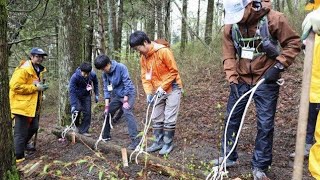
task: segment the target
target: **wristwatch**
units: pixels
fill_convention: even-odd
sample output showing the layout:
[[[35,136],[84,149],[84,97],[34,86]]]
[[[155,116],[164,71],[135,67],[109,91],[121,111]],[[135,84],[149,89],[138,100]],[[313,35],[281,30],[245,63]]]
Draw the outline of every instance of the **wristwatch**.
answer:
[[[284,66],[282,63],[278,62],[279,63],[276,63],[274,67],[279,69],[280,70],[284,70],[285,67]]]

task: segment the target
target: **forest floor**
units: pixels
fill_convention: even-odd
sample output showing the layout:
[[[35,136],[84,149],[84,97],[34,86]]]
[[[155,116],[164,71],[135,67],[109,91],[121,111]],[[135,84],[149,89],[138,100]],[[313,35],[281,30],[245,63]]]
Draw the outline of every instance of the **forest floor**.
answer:
[[[223,119],[229,92],[228,84],[226,83],[223,70],[220,68],[205,74],[200,71],[194,77],[193,81],[188,84],[185,81],[185,92],[182,98],[175,137],[174,138],[174,150],[167,156],[161,157],[156,153],[151,154],[159,157],[166,161],[178,162],[184,165],[183,169],[187,169],[191,171],[199,170],[207,173],[213,165],[209,164],[211,160],[218,157],[220,153],[220,141],[222,133]],[[144,164],[137,165],[133,162],[129,162],[129,167],[123,168],[121,158],[121,152],[109,152],[101,156],[82,143],[71,144],[69,141],[62,143],[58,141],[58,137],[52,134],[52,130],[56,128],[57,120],[57,112],[51,111],[47,104],[47,108],[42,115],[40,122],[41,130],[38,135],[37,150],[34,154],[29,155],[20,167],[35,160],[42,160],[40,168],[29,176],[21,179],[98,179],[104,171],[102,179],[121,179],[116,168],[119,168],[130,176],[128,179],[143,179],[141,173],[144,168]],[[275,126],[273,150],[273,162],[268,174],[270,179],[279,180],[291,179],[293,168],[293,160],[289,158],[289,154],[293,152],[295,148],[295,138],[297,126],[301,81],[302,61],[296,61],[283,76],[285,83],[280,90],[280,94],[275,122]],[[251,162],[252,155],[256,133],[256,125],[254,105],[251,105],[246,117],[237,148],[239,155],[239,162],[237,166],[229,169],[229,178],[252,179]],[[122,147],[127,147],[129,140],[126,124],[123,117],[114,127],[111,133],[112,141]],[[141,91],[137,96],[135,108],[135,112],[136,118],[139,124],[139,129],[143,130],[143,122],[145,119],[146,109],[145,94]],[[90,138],[97,139],[101,129],[103,121],[101,117],[102,108],[99,113],[93,113],[92,124],[90,132],[94,135]],[[157,172],[147,172],[147,179],[174,179]],[[303,179],[312,179],[307,168],[307,159],[305,159],[304,166]],[[50,97],[47,103],[50,104]],[[150,129],[149,137],[152,134]]]

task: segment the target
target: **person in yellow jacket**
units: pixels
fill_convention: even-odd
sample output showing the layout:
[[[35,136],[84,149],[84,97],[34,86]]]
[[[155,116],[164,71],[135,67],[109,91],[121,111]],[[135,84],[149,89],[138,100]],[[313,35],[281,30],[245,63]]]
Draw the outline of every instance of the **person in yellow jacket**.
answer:
[[[48,56],[46,52],[40,48],[32,48],[30,55],[30,60],[25,61],[21,61],[20,65],[16,68],[12,76],[9,84],[10,88],[9,95],[11,112],[15,120],[14,133],[14,144],[15,150],[16,162],[22,162],[25,158],[25,151],[29,141],[32,137],[38,130],[39,126],[39,111],[41,106],[42,96],[42,92],[46,90],[48,87],[43,81],[43,74],[46,70],[44,66],[41,65],[44,59],[44,56]],[[29,147],[29,150],[35,150],[34,147]]]
[[[173,140],[180,103],[182,87],[182,83],[176,63],[171,50],[165,45],[150,41],[149,37],[142,31],[136,31],[130,35],[130,46],[141,54],[140,62],[141,68],[141,77],[144,90],[147,95],[147,101],[149,104],[153,103],[155,95],[159,98],[155,101],[154,110],[151,118],[153,123],[153,133],[155,137],[155,141],[151,146],[147,148],[147,152],[154,152],[160,150],[159,155],[164,155],[170,153],[173,148]]]
[[[308,14],[304,20],[302,26],[303,30],[302,39],[306,38],[312,29],[315,34],[314,46],[313,59],[312,72],[310,92],[310,102],[320,103],[320,9],[319,4],[320,6],[320,0],[310,0],[308,4],[306,5],[305,10],[311,10],[316,9]],[[317,120],[314,135],[316,143],[312,145],[310,150],[309,159],[309,169],[313,177],[320,180],[320,117],[318,112]],[[319,111],[319,105],[317,110]]]

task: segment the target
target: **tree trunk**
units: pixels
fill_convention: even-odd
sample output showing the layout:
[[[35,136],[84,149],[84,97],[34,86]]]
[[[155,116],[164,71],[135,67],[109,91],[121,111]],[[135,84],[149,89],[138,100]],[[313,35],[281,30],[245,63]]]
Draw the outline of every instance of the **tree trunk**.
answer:
[[[93,40],[94,24],[94,17],[92,12],[94,4],[92,1],[88,0],[88,18],[88,26],[86,27],[85,42],[85,60],[91,62],[92,62],[93,57],[92,59]]]
[[[213,20],[214,4],[214,0],[208,0],[207,13],[206,19],[205,32],[205,40],[206,44],[210,44],[212,40],[212,34]]]
[[[114,49],[114,38],[116,26],[115,21],[115,12],[116,14],[115,5],[115,0],[109,0],[107,1],[107,5],[108,13],[107,11],[108,23],[108,31],[107,29],[108,37],[108,48],[107,48],[109,53],[108,56],[111,57],[112,57],[112,53]]]
[[[0,177],[4,179],[20,179],[15,165],[13,146],[14,147],[13,143],[12,128],[12,121],[10,117],[9,92],[8,66],[8,55],[7,32],[8,15],[7,8],[7,0],[0,0],[0,102],[1,106],[0,111],[0,160]]]
[[[70,110],[70,106],[68,86],[70,78],[72,74],[83,60],[83,33],[82,29],[83,25],[83,0],[72,0],[68,1],[59,1],[60,3],[61,14],[60,15],[59,42],[59,56],[58,54],[60,60],[59,69],[59,124],[64,125],[70,123],[71,118]]]
[[[124,5],[124,0],[119,0],[119,7],[117,24],[117,29],[115,39],[116,39],[115,44],[115,50],[119,52],[120,54],[121,50],[122,34],[123,25],[123,21]],[[117,58],[120,62],[120,57],[118,57]]]
[[[182,17],[181,33],[181,43],[180,52],[183,53],[184,53],[186,45],[188,40],[187,33],[187,6],[188,0],[183,0],[182,10],[182,14],[184,17],[183,19]]]
[[[200,4],[201,0],[198,0],[198,7],[197,16],[197,20],[196,24],[197,22],[196,29],[196,35],[199,36],[200,26]]]
[[[157,38],[159,39],[164,37],[163,28],[163,19],[162,12],[163,6],[162,6],[163,1],[157,1],[156,6],[157,23]]]
[[[155,28],[155,8],[154,4],[147,2],[146,1],[146,6],[148,10],[149,13],[147,14],[150,15],[145,18],[146,29],[145,27],[146,30],[145,31],[148,36],[151,40],[154,40]]]
[[[165,3],[165,7],[164,7],[166,12],[165,13],[165,38],[170,44],[171,40],[170,23],[171,7],[171,2],[170,0],[166,0]]]
[[[105,44],[105,36],[104,21],[103,6],[104,8],[103,0],[97,0],[97,13],[99,26],[98,29],[98,35],[97,39],[98,47],[99,54],[104,54],[106,53]]]
[[[294,13],[291,0],[286,0],[289,12],[291,13],[289,14],[294,14]]]

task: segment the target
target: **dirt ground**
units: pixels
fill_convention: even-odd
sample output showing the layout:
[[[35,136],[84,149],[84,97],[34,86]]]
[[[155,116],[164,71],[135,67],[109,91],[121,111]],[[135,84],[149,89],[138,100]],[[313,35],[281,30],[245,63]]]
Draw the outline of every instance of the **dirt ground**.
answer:
[[[229,89],[222,69],[218,69],[209,75],[203,76],[200,71],[198,76],[195,75],[194,81],[189,84],[185,84],[185,91],[182,100],[178,120],[176,134],[174,138],[174,149],[170,155],[161,158],[165,160],[182,163],[185,169],[192,170],[199,170],[203,172],[208,172],[212,166],[209,161],[219,156],[219,144],[222,133],[223,119],[226,104],[228,97]],[[144,167],[143,164],[137,165],[133,163],[129,163],[129,168],[122,168],[120,152],[103,154],[102,157],[98,157],[96,153],[83,144],[79,143],[73,145],[68,142],[63,143],[59,142],[57,137],[50,132],[56,126],[57,116],[57,112],[51,113],[44,113],[41,118],[41,130],[38,137],[37,146],[37,151],[33,154],[28,156],[25,164],[34,160],[42,159],[42,164],[40,168],[30,176],[22,179],[99,179],[100,171],[104,172],[102,179],[120,179],[118,168],[129,175],[129,179],[143,179],[141,173]],[[297,61],[284,75],[285,83],[281,88],[281,94],[278,103],[278,107],[275,122],[275,127],[273,151],[273,164],[268,174],[270,179],[279,180],[291,179],[293,168],[293,160],[289,158],[289,154],[293,152],[295,148],[295,137],[297,125],[300,93],[302,65],[301,61]],[[250,110],[248,111],[238,145],[239,159],[239,164],[235,167],[229,169],[229,175],[230,179],[238,178],[245,179],[252,179],[250,163],[254,146],[254,141],[256,134],[256,125],[254,108],[251,104]],[[127,147],[129,140],[125,120],[122,118],[114,127],[111,133],[112,141],[123,147]],[[142,123],[145,119],[146,109],[145,94],[141,91],[137,96],[135,108],[135,113],[139,126],[139,130],[143,129]],[[91,131],[93,139],[97,139],[101,129],[103,121],[100,113],[93,113]],[[173,179],[156,172],[147,172],[148,179]],[[304,167],[303,179],[312,179],[307,169],[307,160],[305,160]],[[158,156],[157,152],[151,155]],[[151,137],[151,130],[149,134]]]

